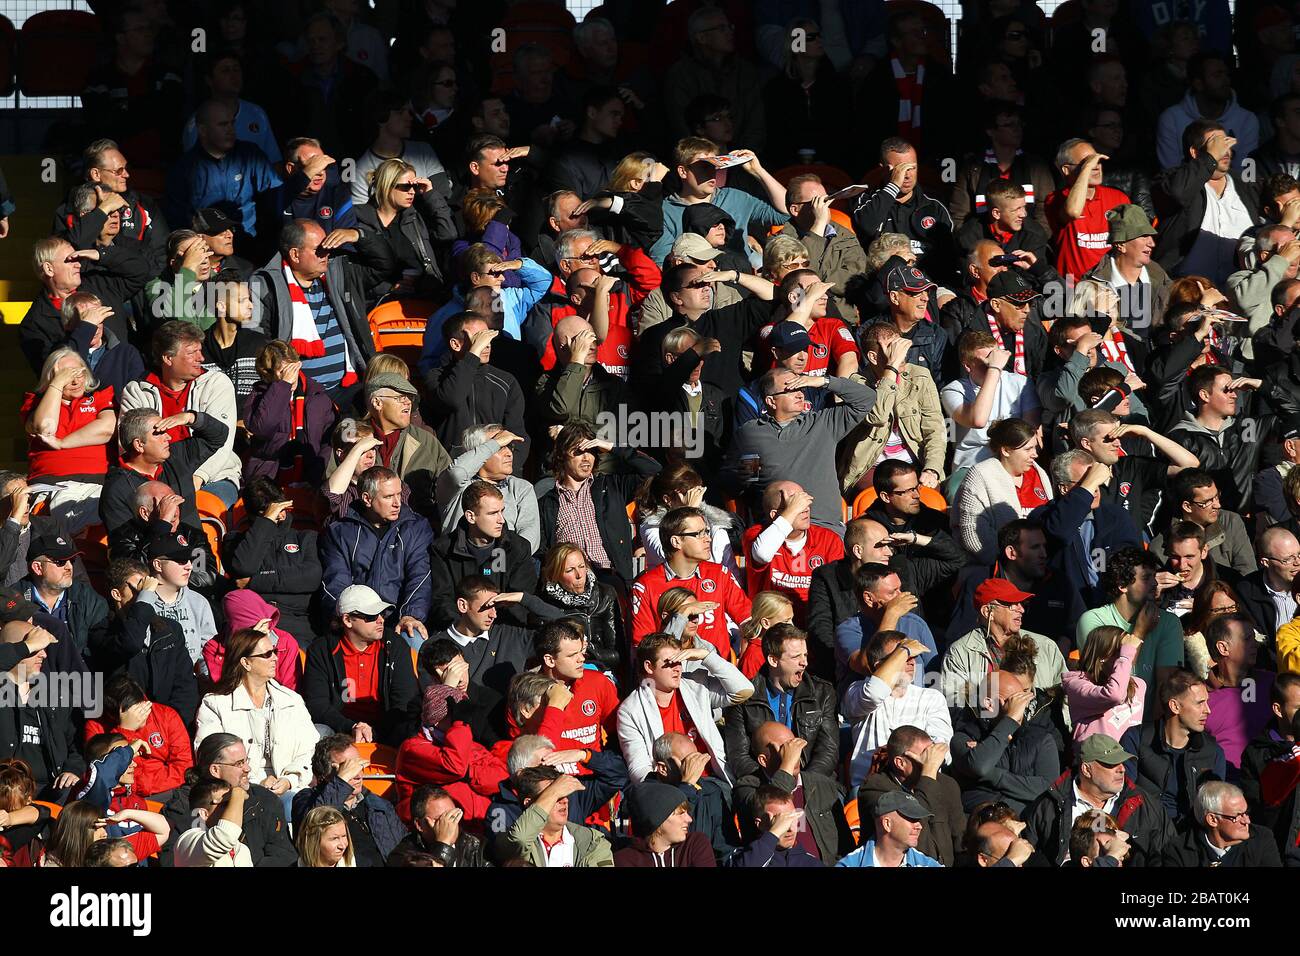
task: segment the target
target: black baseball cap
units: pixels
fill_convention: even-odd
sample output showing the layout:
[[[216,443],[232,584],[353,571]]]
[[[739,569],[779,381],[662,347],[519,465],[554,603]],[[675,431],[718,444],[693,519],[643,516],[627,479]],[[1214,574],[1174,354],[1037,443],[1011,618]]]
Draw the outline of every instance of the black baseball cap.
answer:
[[[227,230],[238,231],[240,226],[225,212],[216,208],[208,207],[195,212],[192,218],[192,227],[194,231],[206,235],[217,235]]]
[[[886,292],[899,292],[916,293],[937,287],[925,273],[913,266],[901,265],[893,268],[886,277]]]
[[[1300,414],[1290,418],[1288,422],[1283,426],[1282,435],[1283,440],[1287,440],[1300,438]]]
[[[1028,303],[1041,294],[1020,275],[1019,270],[1013,269],[1007,269],[996,274],[989,282],[987,295],[989,299],[1005,298],[1019,304]]]
[[[69,537],[63,534],[58,533],[33,535],[29,543],[27,555],[29,562],[42,555],[55,560],[65,560],[73,558],[80,553]]]
[[[17,592],[5,591],[0,593],[0,624],[6,624],[15,621],[29,621],[40,610],[35,603],[28,600]]]
[[[193,548],[185,535],[180,533],[169,533],[152,536],[146,547],[146,555],[150,561],[158,559],[168,559],[183,563],[193,559]]]

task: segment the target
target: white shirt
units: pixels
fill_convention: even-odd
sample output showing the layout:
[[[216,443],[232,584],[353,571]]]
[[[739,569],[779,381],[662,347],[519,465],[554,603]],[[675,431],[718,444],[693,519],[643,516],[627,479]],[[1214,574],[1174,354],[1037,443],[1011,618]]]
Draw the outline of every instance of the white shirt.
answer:
[[[1206,208],[1199,232],[1190,250],[1178,268],[1178,275],[1204,275],[1217,285],[1221,285],[1236,268],[1236,251],[1239,237],[1255,225],[1236,191],[1234,181],[1229,177],[1222,195],[1218,195],[1209,183],[1205,183]]]
[[[1143,266],[1136,281],[1131,284],[1122,276],[1115,264],[1115,259],[1108,255],[1103,260],[1097,271],[1097,276],[1114,290],[1119,298],[1119,310],[1121,318],[1130,329],[1149,329],[1153,323],[1151,313],[1153,299],[1148,268]]]
[[[1083,797],[1079,790],[1077,782],[1072,783],[1073,799],[1070,824],[1071,828],[1080,816],[1089,811],[1099,809]],[[1119,794],[1115,794],[1106,801],[1101,810],[1108,815],[1113,815]]]
[[[953,733],[949,712],[943,695],[935,689],[908,684],[903,696],[895,698],[890,687],[878,677],[873,676],[853,682],[844,694],[841,711],[854,725],[854,740],[850,763],[850,784],[856,788],[869,772],[875,750],[887,743],[894,729],[910,724],[923,730],[936,742],[949,743]]]
[[[487,632],[477,636],[471,636],[463,634],[457,631],[454,626],[449,626],[446,631],[447,636],[463,648],[476,641],[486,639],[488,635]]]
[[[1291,620],[1295,615],[1298,603],[1289,591],[1276,591],[1269,587],[1266,576],[1263,580],[1267,592],[1274,603],[1277,616],[1278,626]]]
[[[1034,389],[1029,386],[1028,377],[1005,369],[1000,375],[988,420],[989,424],[1010,417],[1023,418],[1029,413],[1041,407]],[[963,427],[954,423],[957,438],[953,461],[953,470],[963,467],[969,467],[991,456],[988,446],[988,426],[976,429]],[[943,386],[940,396],[946,415],[951,419],[956,408],[974,402],[981,389],[968,376]]]
[[[540,834],[537,839],[545,862],[547,868],[563,867],[571,868],[575,866],[574,859],[574,838],[566,826],[562,831],[560,842],[548,849]]]

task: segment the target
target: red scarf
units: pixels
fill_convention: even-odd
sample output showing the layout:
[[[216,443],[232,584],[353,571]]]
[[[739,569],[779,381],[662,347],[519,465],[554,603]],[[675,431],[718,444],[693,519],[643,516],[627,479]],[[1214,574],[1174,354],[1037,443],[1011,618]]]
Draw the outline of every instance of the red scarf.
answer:
[[[1022,375],[1026,374],[1024,339],[1023,330],[1015,334],[1014,354],[1012,371]],[[991,334],[999,342],[1004,342],[1004,335],[997,323],[996,318],[986,309],[986,316],[988,320]]]
[[[173,390],[166,387],[156,373],[150,373],[146,376],[145,381],[156,386],[160,399],[159,416],[166,418],[181,414],[189,410],[187,404],[193,382],[188,382],[180,390]],[[168,430],[173,442],[184,440],[190,436],[189,426],[179,425]]]
[[[1135,373],[1136,371],[1120,330],[1116,329],[1110,331],[1100,344],[1103,357],[1110,362],[1124,365],[1130,373]]]
[[[913,76],[908,76],[905,72],[900,60],[893,58],[890,63],[899,96],[899,108],[897,120],[898,136],[910,140],[915,133],[920,131],[922,126],[922,117],[921,110],[925,68],[924,64],[919,64]]]
[[[291,399],[291,440],[302,438],[305,425],[305,404],[307,376],[301,371]],[[299,483],[304,480],[304,467],[302,453],[295,453],[291,462],[280,467],[278,479],[282,486]]]

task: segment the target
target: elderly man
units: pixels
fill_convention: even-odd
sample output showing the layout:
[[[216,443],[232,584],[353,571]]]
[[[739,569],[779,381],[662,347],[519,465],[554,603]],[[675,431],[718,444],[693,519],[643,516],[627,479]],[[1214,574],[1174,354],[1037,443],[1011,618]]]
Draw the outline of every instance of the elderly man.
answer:
[[[230,105],[209,99],[199,107],[195,115],[199,141],[169,170],[165,205],[168,218],[175,223],[189,222],[196,209],[217,207],[237,218],[244,234],[258,236],[257,205],[258,198],[280,186],[282,182],[264,153],[252,143],[238,141],[235,126],[236,108]]]
[[[345,405],[375,349],[364,310],[356,295],[350,292],[343,260],[331,255],[332,246],[321,226],[311,220],[295,219],[283,225],[278,241],[279,253],[251,277],[251,292],[258,309],[258,329],[269,337],[292,343],[302,359],[302,371],[320,384],[339,405]]]
[[[1165,849],[1175,836],[1173,828],[1156,799],[1131,784],[1125,776],[1125,762],[1134,759],[1115,739],[1100,733],[1089,736],[1077,749],[1075,770],[1065,776],[1026,808],[1022,816],[1026,824],[1022,836],[1056,865],[1061,865],[1069,856],[1070,837],[1074,822],[1089,810],[1100,810],[1114,818],[1119,829],[1129,834],[1132,850],[1125,866],[1160,866]]]
[[[1144,341],[1151,341],[1153,325],[1162,319],[1167,305],[1170,279],[1165,270],[1152,259],[1157,232],[1144,210],[1137,204],[1120,204],[1107,211],[1109,252],[1083,277],[1103,282],[1116,292],[1118,316],[1121,323]]]
[[[838,862],[836,867],[943,867],[942,863],[920,852],[917,848],[925,821],[934,816],[913,795],[899,791],[886,794],[877,801],[874,808],[874,837]]]
[[[1226,287],[1237,312],[1250,320],[1246,330],[1251,337],[1268,326],[1274,317],[1272,294],[1281,282],[1295,278],[1300,261],[1300,244],[1291,228],[1283,225],[1270,225],[1261,228],[1256,235],[1253,251],[1242,254],[1242,268],[1227,276]],[[1243,346],[1248,342],[1254,343],[1248,338],[1243,341]],[[1249,358],[1253,352],[1244,352]]]
[[[1237,786],[1223,781],[1210,781],[1201,786],[1194,797],[1192,817],[1174,840],[1164,849],[1165,866],[1192,867],[1282,867],[1282,863],[1276,843],[1268,829],[1253,824],[1245,796]]]
[[[19,347],[35,373],[39,373],[46,357],[66,341],[61,311],[64,299],[81,290],[92,293],[113,310],[105,319],[106,326],[120,342],[128,338],[125,303],[143,289],[150,277],[147,259],[134,248],[114,243],[103,248],[76,249],[65,238],[49,237],[36,242],[33,251],[32,266],[42,289],[21,321],[19,328]]]
[[[980,686],[1001,661],[1003,647],[1011,637],[1027,637],[1033,639],[1036,649],[1034,688],[1044,690],[1059,687],[1065,668],[1065,661],[1056,642],[1042,635],[1023,630],[1024,602],[1034,596],[1021,590],[1008,579],[988,578],[975,588],[973,599],[979,621],[976,628],[953,641],[945,654],[941,676],[941,685],[948,702],[973,700],[971,688]]]

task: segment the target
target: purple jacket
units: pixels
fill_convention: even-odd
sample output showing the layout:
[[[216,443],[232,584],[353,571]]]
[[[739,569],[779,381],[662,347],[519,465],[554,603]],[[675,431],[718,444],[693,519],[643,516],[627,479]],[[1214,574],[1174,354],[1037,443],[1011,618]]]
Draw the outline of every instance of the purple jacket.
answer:
[[[244,410],[244,419],[251,436],[249,455],[243,471],[243,481],[259,476],[276,479],[281,467],[291,464],[294,454],[302,454],[304,461],[304,480],[319,485],[323,480],[327,458],[331,451],[328,438],[336,420],[336,407],[323,388],[307,375],[304,417],[304,441],[292,442],[292,387],[284,381],[259,382],[254,385]]]
[[[505,261],[523,258],[522,242],[510,229],[507,225],[495,220],[488,222],[481,237],[477,239],[466,238],[457,240],[453,243],[451,252],[454,261],[472,242],[481,242],[499,255]],[[516,272],[508,272],[505,276],[505,287],[518,287],[523,285]]]

